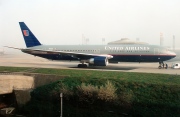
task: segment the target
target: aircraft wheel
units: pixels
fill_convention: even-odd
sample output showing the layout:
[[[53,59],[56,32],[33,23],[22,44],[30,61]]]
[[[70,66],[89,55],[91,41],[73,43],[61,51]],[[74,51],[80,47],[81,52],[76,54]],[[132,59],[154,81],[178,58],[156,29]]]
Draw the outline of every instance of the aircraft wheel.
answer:
[[[78,68],[87,68],[87,64],[78,64]]]
[[[94,65],[89,63],[89,66],[94,66]]]
[[[87,64],[82,65],[85,67],[83,68],[87,68]]]

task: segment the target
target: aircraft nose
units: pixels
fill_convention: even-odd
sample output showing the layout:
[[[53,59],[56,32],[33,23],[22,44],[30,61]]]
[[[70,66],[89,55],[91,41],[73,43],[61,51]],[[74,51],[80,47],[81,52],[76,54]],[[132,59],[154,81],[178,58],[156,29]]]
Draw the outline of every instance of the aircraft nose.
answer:
[[[170,51],[169,54],[174,57],[176,57],[176,53],[172,51]]]

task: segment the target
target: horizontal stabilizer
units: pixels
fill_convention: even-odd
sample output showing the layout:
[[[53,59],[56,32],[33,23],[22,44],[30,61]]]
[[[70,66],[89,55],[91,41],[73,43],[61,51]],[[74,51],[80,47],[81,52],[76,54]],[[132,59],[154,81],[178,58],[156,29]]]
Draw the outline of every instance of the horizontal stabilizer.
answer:
[[[15,49],[22,50],[22,48],[18,48],[9,46],[3,46],[5,47]]]

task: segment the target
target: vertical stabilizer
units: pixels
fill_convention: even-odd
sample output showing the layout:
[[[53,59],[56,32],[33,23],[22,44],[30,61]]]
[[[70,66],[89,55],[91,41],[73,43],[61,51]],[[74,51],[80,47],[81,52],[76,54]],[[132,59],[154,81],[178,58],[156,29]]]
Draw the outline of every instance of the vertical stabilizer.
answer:
[[[19,23],[23,37],[24,37],[24,40],[26,44],[26,47],[31,47],[41,45],[41,44],[38,40],[26,25],[24,22],[19,22]]]

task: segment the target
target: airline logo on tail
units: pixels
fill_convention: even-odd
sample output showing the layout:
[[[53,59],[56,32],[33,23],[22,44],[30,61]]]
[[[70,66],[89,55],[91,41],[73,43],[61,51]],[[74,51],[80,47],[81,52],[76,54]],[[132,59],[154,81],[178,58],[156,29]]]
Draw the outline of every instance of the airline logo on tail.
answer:
[[[24,37],[25,36],[29,36],[29,31],[27,30],[23,30]]]

